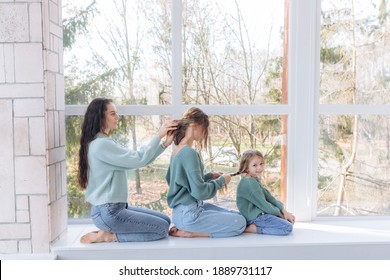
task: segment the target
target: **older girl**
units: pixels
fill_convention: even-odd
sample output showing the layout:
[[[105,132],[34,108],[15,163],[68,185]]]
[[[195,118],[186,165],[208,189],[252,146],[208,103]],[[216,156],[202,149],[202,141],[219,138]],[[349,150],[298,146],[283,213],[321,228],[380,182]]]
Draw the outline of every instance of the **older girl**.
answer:
[[[246,225],[245,218],[236,211],[228,210],[203,201],[214,197],[217,191],[230,182],[231,177],[229,174],[213,173],[204,174],[204,165],[199,154],[193,147],[196,142],[200,149],[206,146],[208,134],[209,120],[207,115],[197,108],[190,108],[183,116],[176,131],[174,141],[176,145],[173,149],[169,168],[166,177],[169,186],[168,197],[167,195],[168,205],[173,209],[172,216],[172,220],[175,225],[170,232],[171,236],[186,237],[226,237],[240,235],[245,229]]]

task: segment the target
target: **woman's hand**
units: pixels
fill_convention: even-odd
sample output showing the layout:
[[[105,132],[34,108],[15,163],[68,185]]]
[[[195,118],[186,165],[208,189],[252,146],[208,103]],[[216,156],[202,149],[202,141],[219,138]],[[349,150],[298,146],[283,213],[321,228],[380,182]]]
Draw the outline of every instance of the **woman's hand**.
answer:
[[[174,134],[172,130],[170,131],[168,131],[166,137],[165,141],[163,142],[163,146],[166,148],[172,144],[174,139]]]
[[[222,174],[221,177],[222,175],[225,179],[225,183],[226,185],[230,183],[231,179],[231,175],[229,174]]]
[[[223,173],[221,172],[211,172],[211,174],[212,178],[211,176],[212,179],[216,179],[220,177]]]
[[[161,139],[165,136],[166,136],[169,131],[174,131],[177,127],[177,121],[171,121],[162,125],[157,134],[160,138]],[[172,137],[172,141],[173,141],[173,135]],[[169,141],[167,142],[169,143]],[[171,141],[171,143],[169,145],[172,143]]]

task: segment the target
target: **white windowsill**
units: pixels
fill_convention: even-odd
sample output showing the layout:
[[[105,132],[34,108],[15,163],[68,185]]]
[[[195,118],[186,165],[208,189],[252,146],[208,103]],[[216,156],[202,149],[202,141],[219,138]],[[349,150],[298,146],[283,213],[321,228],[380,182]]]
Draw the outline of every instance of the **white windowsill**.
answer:
[[[312,222],[300,222],[296,223],[292,234],[288,236],[274,236],[251,234],[243,234],[237,237],[213,239],[209,238],[201,238],[191,239],[170,237],[152,242],[81,244],[78,239],[84,234],[97,228],[91,224],[72,224],[68,226],[68,230],[58,241],[53,244],[52,251],[59,259],[166,259],[267,259],[317,259],[321,260],[338,259],[390,259],[390,217],[361,217],[357,218],[322,218]]]

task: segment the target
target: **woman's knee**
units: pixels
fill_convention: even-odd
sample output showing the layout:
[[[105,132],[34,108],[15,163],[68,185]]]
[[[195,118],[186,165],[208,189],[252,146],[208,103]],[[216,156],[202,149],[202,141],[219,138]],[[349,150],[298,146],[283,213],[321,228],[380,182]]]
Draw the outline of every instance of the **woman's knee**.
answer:
[[[234,220],[234,230],[237,234],[238,235],[242,233],[246,229],[247,223],[246,218],[241,215],[237,215],[237,216]]]
[[[169,224],[166,220],[162,220],[165,222],[160,223],[158,227],[157,226],[157,231],[155,233],[159,236],[161,237],[159,239],[163,238],[167,236],[169,232],[170,222]]]

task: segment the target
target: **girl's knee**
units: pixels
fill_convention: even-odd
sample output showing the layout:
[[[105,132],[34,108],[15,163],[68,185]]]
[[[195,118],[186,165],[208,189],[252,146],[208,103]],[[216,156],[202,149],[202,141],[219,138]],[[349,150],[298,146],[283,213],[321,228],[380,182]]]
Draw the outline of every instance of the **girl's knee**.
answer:
[[[292,232],[293,228],[293,224],[292,223],[288,223],[288,225],[287,223],[283,230],[284,234],[284,235],[288,235]]]

